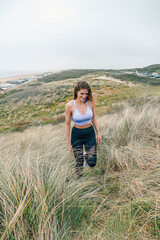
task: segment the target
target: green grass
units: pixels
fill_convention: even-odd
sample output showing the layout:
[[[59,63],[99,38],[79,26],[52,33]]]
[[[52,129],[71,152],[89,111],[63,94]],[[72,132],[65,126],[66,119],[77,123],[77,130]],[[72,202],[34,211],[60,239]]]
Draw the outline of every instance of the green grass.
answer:
[[[155,85],[159,86],[160,84],[160,79],[158,78],[157,78],[141,77],[136,75],[128,74],[117,75],[115,76],[114,74],[110,74],[111,76],[116,77],[116,78],[121,80],[122,81],[127,81],[135,83],[138,83],[151,85],[157,86]]]
[[[85,75],[94,73],[99,72],[104,72],[104,70],[92,69],[71,69],[73,70],[69,70],[63,71],[59,73],[55,73],[49,76],[39,79],[38,81],[42,82],[46,82],[46,83],[54,81],[64,80],[68,79],[79,78]]]

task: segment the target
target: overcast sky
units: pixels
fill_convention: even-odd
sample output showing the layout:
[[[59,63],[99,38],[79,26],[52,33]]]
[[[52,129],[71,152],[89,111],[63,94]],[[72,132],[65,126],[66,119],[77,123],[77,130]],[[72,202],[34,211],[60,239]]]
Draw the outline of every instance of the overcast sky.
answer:
[[[116,69],[125,68],[142,67],[153,64],[160,63],[160,0],[0,0],[0,71],[5,70],[25,70],[46,71],[59,69],[84,68],[103,68],[107,69],[111,68]]]

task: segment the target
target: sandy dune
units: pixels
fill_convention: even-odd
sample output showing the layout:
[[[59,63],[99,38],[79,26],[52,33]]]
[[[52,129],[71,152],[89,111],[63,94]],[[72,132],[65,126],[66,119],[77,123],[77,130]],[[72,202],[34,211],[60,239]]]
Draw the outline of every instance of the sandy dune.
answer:
[[[121,81],[121,80],[108,76],[110,77],[103,76],[99,76],[94,79],[102,79],[111,81],[119,83],[130,86],[130,87],[138,85],[139,84],[131,83],[133,82]]]

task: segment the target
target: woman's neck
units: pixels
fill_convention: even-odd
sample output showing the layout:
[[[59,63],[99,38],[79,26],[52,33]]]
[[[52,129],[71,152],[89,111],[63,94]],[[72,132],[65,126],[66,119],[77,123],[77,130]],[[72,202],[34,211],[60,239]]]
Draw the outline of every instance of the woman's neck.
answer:
[[[86,100],[84,101],[79,100],[81,99],[76,99],[76,102],[80,105],[82,105],[86,104]]]

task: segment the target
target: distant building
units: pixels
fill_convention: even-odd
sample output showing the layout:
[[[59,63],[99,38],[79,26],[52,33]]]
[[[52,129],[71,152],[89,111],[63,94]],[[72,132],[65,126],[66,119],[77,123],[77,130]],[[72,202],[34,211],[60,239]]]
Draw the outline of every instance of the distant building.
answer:
[[[155,72],[151,74],[148,73],[150,72],[138,73],[138,71],[134,72],[131,74],[143,77],[157,78],[160,78],[160,75],[159,74]]]
[[[158,74],[155,72],[151,74],[155,77],[159,76],[159,74]]]
[[[3,94],[8,88],[4,87],[2,88],[0,88],[0,90]]]
[[[153,74],[149,74],[148,77],[154,77],[154,75]]]

